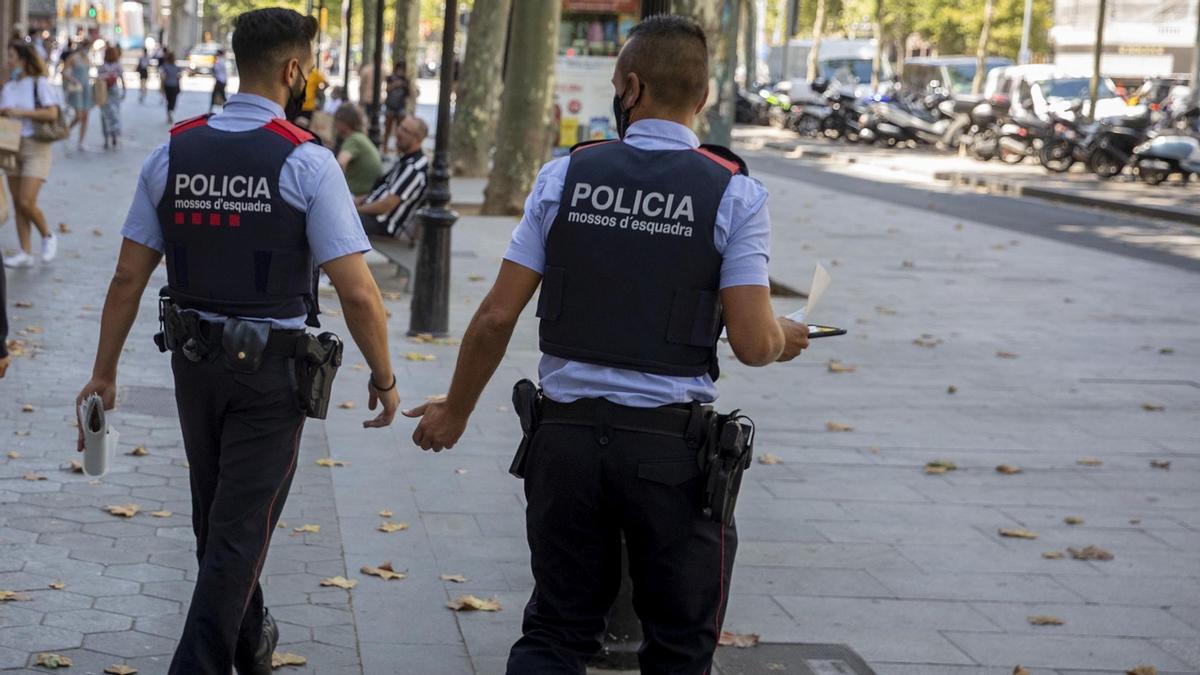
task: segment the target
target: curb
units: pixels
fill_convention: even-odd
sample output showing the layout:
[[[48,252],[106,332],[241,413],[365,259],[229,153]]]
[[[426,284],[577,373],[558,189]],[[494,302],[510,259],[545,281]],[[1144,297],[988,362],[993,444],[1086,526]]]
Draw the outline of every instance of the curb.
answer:
[[[974,174],[965,174],[958,172],[935,172],[933,176],[935,180],[947,182],[960,186],[981,187],[991,192],[1009,196],[1024,196],[1088,207],[1121,212],[1194,225],[1200,225],[1200,213],[1185,211],[1164,207],[1144,205],[1081,195],[1066,191],[1026,184],[1006,178]]]

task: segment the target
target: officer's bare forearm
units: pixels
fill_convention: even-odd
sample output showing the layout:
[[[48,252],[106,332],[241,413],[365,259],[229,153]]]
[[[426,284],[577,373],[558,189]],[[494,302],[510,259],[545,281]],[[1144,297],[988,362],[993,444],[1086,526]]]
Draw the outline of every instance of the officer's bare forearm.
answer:
[[[496,370],[506,352],[516,324],[515,320],[482,306],[472,319],[464,335],[447,399],[447,406],[454,414],[465,418],[473,411],[483,390]]]
[[[93,370],[93,378],[115,379],[120,355],[132,326],[137,317],[140,300],[151,275],[161,259],[161,253],[125,238],[122,243],[117,265],[108,290],[102,315],[99,340]]]
[[[388,349],[387,322],[386,312],[377,288],[372,287],[373,293],[366,289],[339,294],[346,322],[352,337],[362,353],[372,374],[372,381],[380,388],[388,388],[392,380],[393,370]]]

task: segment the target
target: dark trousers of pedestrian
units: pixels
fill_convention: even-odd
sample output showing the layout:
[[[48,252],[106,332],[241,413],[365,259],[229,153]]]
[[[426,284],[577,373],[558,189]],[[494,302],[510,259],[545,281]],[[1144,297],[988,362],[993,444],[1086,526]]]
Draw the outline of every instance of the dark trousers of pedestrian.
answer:
[[[304,416],[297,406],[287,359],[267,354],[256,374],[235,373],[226,368],[224,358],[193,363],[177,353],[172,360],[180,421],[189,469],[199,572],[182,636],[170,667],[170,675],[228,675],[235,662],[244,663],[254,655],[262,636],[263,594],[258,582],[274,530],[294,476]]]
[[[607,615],[621,583],[621,534],[626,540],[634,606],[642,625],[644,641],[638,656],[642,674],[703,675],[709,671],[722,624],[737,541],[736,531],[701,516],[703,485],[695,451],[682,438],[594,426],[543,423],[534,436],[526,464],[527,529],[535,588],[524,612],[523,635],[512,647],[507,666],[507,675],[585,674],[588,661],[602,647]]]
[[[225,91],[226,83],[222,81],[216,80],[214,84],[210,101],[210,110],[218,105],[225,105],[226,97]]]
[[[168,114],[173,114],[176,107],[177,100],[180,92],[180,87],[177,85],[162,85],[162,91],[165,98]]]

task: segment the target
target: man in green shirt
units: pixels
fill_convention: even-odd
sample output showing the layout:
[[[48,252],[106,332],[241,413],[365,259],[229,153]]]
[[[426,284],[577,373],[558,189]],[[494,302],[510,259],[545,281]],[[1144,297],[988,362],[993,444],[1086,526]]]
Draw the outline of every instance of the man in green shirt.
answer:
[[[334,114],[335,129],[341,143],[337,156],[337,160],[345,175],[350,192],[357,197],[365,195],[371,191],[382,174],[382,163],[379,151],[362,130],[363,124],[362,114],[356,106],[348,103],[339,107]]]

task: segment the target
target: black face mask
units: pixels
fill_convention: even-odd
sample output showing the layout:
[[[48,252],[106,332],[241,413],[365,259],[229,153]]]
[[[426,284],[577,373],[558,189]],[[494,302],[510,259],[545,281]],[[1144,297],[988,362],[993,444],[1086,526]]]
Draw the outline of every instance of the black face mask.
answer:
[[[284,107],[285,118],[290,122],[294,122],[301,112],[306,96],[307,82],[307,78],[301,76],[301,84],[299,88],[291,90],[289,97]]]
[[[623,94],[615,94],[613,101],[613,110],[616,122],[618,137],[623,140],[630,125],[630,114],[637,103],[628,109],[625,109],[622,102]],[[641,94],[644,89],[644,84],[639,84],[639,103]]]

